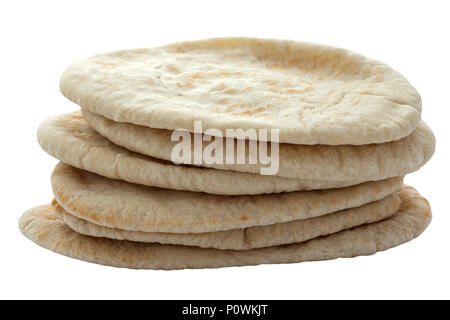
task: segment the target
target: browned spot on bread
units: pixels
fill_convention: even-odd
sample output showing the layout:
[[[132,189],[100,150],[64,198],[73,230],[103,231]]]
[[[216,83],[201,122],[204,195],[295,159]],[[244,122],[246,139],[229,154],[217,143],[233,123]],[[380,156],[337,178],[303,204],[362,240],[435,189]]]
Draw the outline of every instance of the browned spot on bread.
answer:
[[[176,66],[172,65],[166,65],[166,69],[174,73],[179,73],[180,71]]]
[[[375,81],[380,82],[382,82],[384,80],[383,77],[384,76],[378,75],[374,77]]]
[[[51,203],[51,206],[56,208],[60,207],[56,200],[57,199],[53,199]]]
[[[280,83],[276,80],[270,79],[271,80],[267,80],[267,83],[272,86],[276,86]]]
[[[249,219],[248,216],[244,215],[243,214],[240,218],[241,221],[247,221]]]
[[[319,204],[317,200],[315,200],[311,202],[311,208],[315,208],[318,207],[318,203]]]
[[[229,76],[238,75],[242,75],[242,72],[236,71],[232,72],[224,71],[218,71],[217,74],[223,76]]]
[[[218,103],[223,104],[225,104],[229,102],[229,99],[224,97],[225,98],[220,98],[218,101]]]
[[[306,72],[310,70],[310,68],[305,65],[300,65],[302,64],[298,65],[297,64],[296,69],[301,72]]]
[[[249,109],[239,113],[233,113],[233,115],[253,115],[260,112],[264,111],[267,108],[260,106],[262,107],[252,108],[254,109]]]
[[[231,88],[226,90],[225,89],[225,93],[230,94],[235,94],[237,91],[235,89]]]
[[[290,88],[291,89],[287,89],[286,92],[289,93],[299,93],[303,91],[303,90],[298,89],[294,89]]]
[[[213,225],[216,224],[217,224],[217,218],[213,216],[211,218],[210,216],[209,223]]]
[[[214,86],[213,89],[220,90],[222,90],[226,88],[225,82],[224,84],[223,82],[219,84]]]
[[[225,112],[230,112],[238,105],[236,104],[232,104],[228,106],[227,107],[225,110]]]
[[[179,83],[176,83],[177,87],[181,88],[190,87],[192,86],[192,83],[191,82],[181,83],[177,82]]]
[[[273,63],[271,67],[275,69],[288,70],[290,70],[290,68],[282,65],[279,63]]]
[[[206,75],[205,73],[201,72],[194,72],[196,73],[192,73],[184,75],[185,78],[188,79],[200,79],[205,77]]]

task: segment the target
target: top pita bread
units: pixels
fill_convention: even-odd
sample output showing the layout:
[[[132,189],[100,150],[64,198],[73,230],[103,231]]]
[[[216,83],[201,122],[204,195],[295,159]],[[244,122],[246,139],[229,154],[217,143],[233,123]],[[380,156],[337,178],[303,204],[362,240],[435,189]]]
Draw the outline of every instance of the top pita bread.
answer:
[[[410,134],[420,121],[421,105],[420,96],[404,77],[385,64],[345,50],[319,45],[292,41],[240,38],[223,38],[177,43],[158,48],[126,50],[89,57],[74,64],[65,71],[61,79],[61,90],[64,95],[84,108],[118,122],[127,122],[155,128],[193,130],[194,120],[201,120],[203,129],[217,128],[225,135],[225,129],[270,128],[280,129],[280,142],[299,144],[327,144],[332,145],[381,143],[400,139]]]

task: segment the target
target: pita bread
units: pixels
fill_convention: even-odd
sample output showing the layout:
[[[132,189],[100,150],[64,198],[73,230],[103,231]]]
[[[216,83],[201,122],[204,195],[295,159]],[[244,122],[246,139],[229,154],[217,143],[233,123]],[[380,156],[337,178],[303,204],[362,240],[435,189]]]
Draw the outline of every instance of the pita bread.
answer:
[[[434,152],[435,140],[432,132],[424,122],[420,122],[416,130],[408,136],[400,140],[381,144],[373,144],[360,146],[344,145],[339,146],[317,145],[312,146],[291,144],[279,144],[279,169],[276,175],[291,178],[326,180],[332,177],[336,180],[357,180],[370,181],[384,179],[395,176],[402,176],[417,170],[429,160]],[[83,115],[93,129],[114,143],[136,152],[158,158],[170,161],[172,149],[179,141],[171,141],[171,135],[173,131],[139,126],[127,123],[115,122],[83,109]],[[226,146],[224,150],[223,164],[208,164],[203,162],[201,166],[225,170],[254,173],[260,173],[260,168],[268,165],[254,164],[249,164],[249,144],[247,139],[245,148],[246,154],[246,164],[225,164]],[[194,145],[191,152],[192,158],[190,163],[194,164]],[[203,142],[203,148],[207,146],[210,142]],[[237,150],[236,141],[233,150]],[[270,143],[267,148],[270,150]]]
[[[346,258],[364,255],[370,255],[402,244],[420,235],[428,225],[431,219],[431,212],[428,202],[412,188],[406,187],[400,193],[402,204],[400,210],[391,217],[379,222],[369,224],[297,244],[293,244],[241,251],[209,249],[185,246],[144,243],[98,238],[82,235],[73,231],[62,221],[58,219],[51,205],[47,205],[36,207],[25,212],[19,221],[19,226],[22,233],[31,240],[43,247],[70,257],[86,261],[110,266],[140,269],[173,269],[196,268],[211,268],[278,263],[289,263]]]
[[[118,122],[127,122],[150,127],[174,130],[183,128],[193,132],[194,120],[201,120],[204,129],[217,128],[226,137],[225,129],[279,129],[280,138],[279,142],[299,144],[325,144],[329,145],[382,143],[401,139],[411,133],[420,122],[421,98],[417,92],[404,77],[385,64],[345,50],[319,45],[292,41],[240,38],[223,38],[179,43],[157,48],[118,51],[89,57],[70,66],[62,76],[60,86],[62,92],[66,97],[84,108]]]
[[[57,201],[66,211],[75,216],[102,226],[133,231],[183,233],[196,233],[240,229],[253,226],[266,225],[319,216],[347,208],[357,207],[383,198],[402,188],[402,179],[398,178],[366,183],[350,187],[315,191],[302,191],[278,194],[243,196],[223,196],[200,193],[148,187],[110,179],[60,163],[56,166],[51,179],[53,192]]]
[[[365,181],[324,181],[291,179],[273,176],[263,176],[254,174],[225,171],[189,166],[175,165],[171,162],[145,156],[131,152],[112,143],[93,130],[84,119],[79,111],[49,118],[42,123],[38,131],[38,139],[42,148],[51,155],[65,163],[107,177],[144,185],[177,190],[185,190],[215,194],[232,195],[274,193],[289,191],[335,188],[358,184]]]
[[[311,239],[345,230],[365,224],[382,220],[394,214],[400,207],[401,202],[399,195],[395,193],[380,200],[359,207],[343,210],[318,217],[264,226],[251,227],[224,231],[201,233],[153,233],[107,228],[78,218],[68,213],[54,200],[52,204],[59,219],[63,221],[73,230],[81,234],[97,237],[102,237],[119,240],[127,240],[141,242],[185,245],[219,249],[244,250],[293,243],[303,242]]]

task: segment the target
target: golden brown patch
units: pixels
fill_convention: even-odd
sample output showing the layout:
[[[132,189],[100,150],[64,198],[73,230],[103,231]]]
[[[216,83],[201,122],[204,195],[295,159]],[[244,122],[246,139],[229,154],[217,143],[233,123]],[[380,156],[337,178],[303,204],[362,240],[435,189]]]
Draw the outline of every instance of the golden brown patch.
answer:
[[[230,112],[238,105],[236,104],[232,104],[228,106],[227,107],[225,110],[225,112]]]
[[[223,71],[219,71],[215,73],[218,75],[225,76],[242,75],[242,72],[237,71],[233,72]]]
[[[209,223],[213,225],[216,224],[217,224],[217,218],[213,216],[214,217],[210,217],[209,222]]]
[[[272,86],[276,86],[280,83],[276,80],[272,79],[268,80],[267,79],[267,83]]]
[[[311,202],[311,208],[315,208],[318,207],[319,204],[317,200],[315,200]]]
[[[289,88],[291,89],[287,89],[286,92],[289,93],[300,93],[304,90],[296,89],[295,89]]]
[[[177,87],[182,88],[191,87],[192,85],[192,83],[191,82],[181,83],[177,82],[179,83],[176,83]]]
[[[263,111],[267,109],[266,108],[261,106],[262,107],[258,107],[251,109],[249,109],[239,113],[231,113],[234,115],[253,115],[255,114]]]
[[[196,73],[192,73],[184,75],[185,78],[188,79],[200,79],[205,77],[206,75],[205,73],[201,72],[194,72]]]
[[[299,58],[297,57],[294,57],[290,58],[287,62],[289,63],[287,64],[294,65],[295,65],[299,63]]]
[[[226,90],[225,89],[225,93],[230,94],[235,94],[237,91],[234,89],[231,88]]]
[[[57,199],[53,199],[51,203],[51,206],[57,208],[58,209],[60,207],[56,200]]]
[[[290,70],[290,68],[282,65],[278,63],[273,63],[271,67],[275,69],[286,70]]]
[[[383,77],[384,76],[378,75],[374,77],[375,81],[380,82],[382,82],[384,80]]]
[[[218,101],[219,104],[225,104],[229,102],[229,99],[224,97],[225,98],[220,98]]]
[[[240,218],[241,221],[247,221],[249,219],[248,216],[244,215],[243,214]]]
[[[176,66],[172,65],[166,65],[166,69],[174,73],[179,73],[180,71]]]
[[[226,88],[225,82],[224,84],[223,82],[213,87],[213,89],[220,90],[222,90]]]

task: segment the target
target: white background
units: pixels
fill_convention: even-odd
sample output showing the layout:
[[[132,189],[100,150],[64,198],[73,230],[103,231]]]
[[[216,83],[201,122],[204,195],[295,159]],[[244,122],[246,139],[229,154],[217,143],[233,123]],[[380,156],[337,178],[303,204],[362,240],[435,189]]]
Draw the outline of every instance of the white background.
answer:
[[[450,249],[449,174],[450,154],[447,148],[450,129],[449,114],[450,73],[449,12],[448,1],[348,1],[235,1],[51,1],[2,1],[0,5],[0,57],[1,149],[0,280],[0,298],[140,298],[159,299],[182,298],[288,299],[307,298],[450,298]],[[36,131],[41,121],[52,115],[78,108],[59,93],[59,77],[67,66],[78,59],[97,53],[126,48],[157,46],[176,41],[221,36],[245,36],[302,40],[347,48],[387,63],[406,76],[423,96],[423,118],[433,130],[437,138],[437,149],[433,158],[424,168],[406,178],[406,183],[413,185],[430,201],[434,215],[432,223],[421,237],[405,245],[373,256],[322,262],[206,270],[164,271],[138,271],[105,267],[70,259],[41,248],[22,236],[16,222],[25,209],[51,201],[52,197],[49,178],[56,161],[39,148],[36,138]]]

